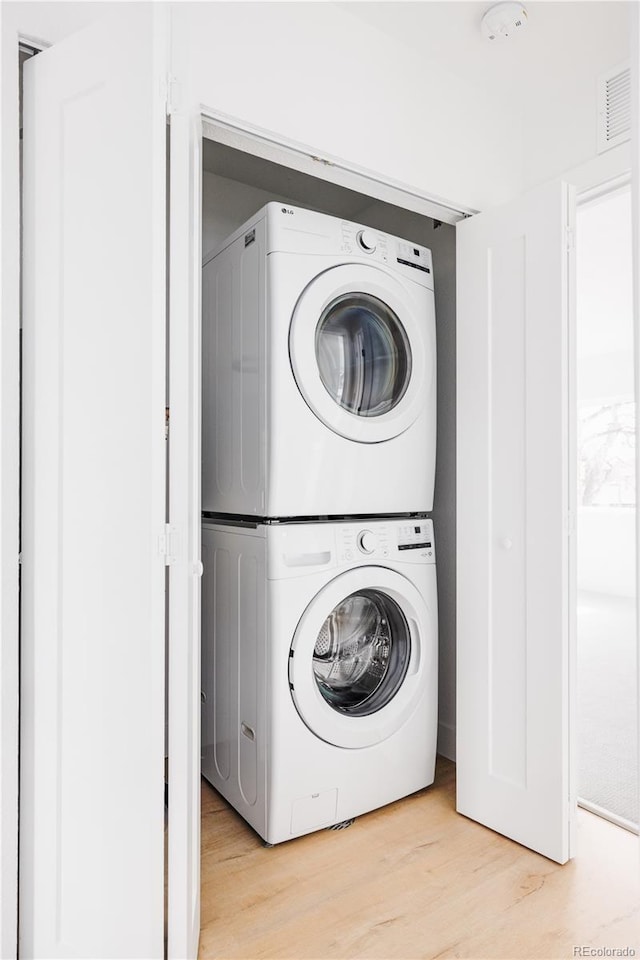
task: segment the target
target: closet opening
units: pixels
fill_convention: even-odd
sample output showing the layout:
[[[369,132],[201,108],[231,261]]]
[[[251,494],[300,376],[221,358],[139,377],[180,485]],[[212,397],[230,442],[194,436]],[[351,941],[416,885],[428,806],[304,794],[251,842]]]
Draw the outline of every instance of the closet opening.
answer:
[[[235,938],[234,916],[239,916],[250,902],[259,904],[243,937],[243,950],[258,949],[262,924],[280,930],[279,936],[303,943],[305,918],[287,914],[286,899],[278,895],[298,872],[304,898],[333,885],[337,900],[348,901],[354,863],[363,883],[367,874],[382,880],[385,868],[382,847],[384,832],[396,833],[395,848],[410,857],[417,836],[442,806],[454,815],[455,802],[455,526],[455,228],[442,217],[461,218],[434,207],[439,216],[426,216],[424,201],[413,201],[422,211],[404,209],[398,205],[206,137],[205,123],[202,178],[202,260],[205,264],[229,237],[267,204],[276,200],[282,207],[311,210],[405,240],[417,249],[428,248],[433,258],[437,352],[437,450],[434,503],[426,521],[421,518],[412,521],[411,535],[418,545],[425,522],[433,521],[437,554],[439,671],[438,758],[435,785],[356,818],[355,823],[330,835],[321,829],[266,850],[262,839],[203,777],[202,783],[201,952],[205,956],[210,943],[224,953]],[[334,615],[342,622],[355,613],[387,624],[400,636],[412,619],[400,603],[384,601],[382,589],[376,590],[349,588],[350,595]],[[213,671],[212,658],[202,643],[202,754],[211,753],[211,719],[206,717]],[[202,605],[205,619],[211,615],[212,597],[206,575],[213,561],[203,540]],[[391,657],[388,684],[394,690],[413,669],[404,653],[396,664]],[[336,693],[326,684],[326,699],[336,701],[336,729],[340,729],[341,690]],[[239,887],[223,880],[230,867],[238,878],[245,876]],[[296,817],[311,817],[310,804],[297,808]],[[309,725],[322,708],[310,703]],[[250,747],[257,732],[248,728],[244,734]],[[359,706],[361,722],[367,720],[367,709]],[[381,697],[386,689],[384,677],[378,691]],[[203,411],[203,447],[207,419]],[[332,798],[320,796],[319,803],[328,804]]]

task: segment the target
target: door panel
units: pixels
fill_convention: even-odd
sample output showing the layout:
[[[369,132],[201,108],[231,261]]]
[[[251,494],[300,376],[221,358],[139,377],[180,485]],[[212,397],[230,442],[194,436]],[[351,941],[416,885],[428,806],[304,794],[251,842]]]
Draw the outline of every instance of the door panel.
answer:
[[[293,700],[303,721],[318,737],[336,746],[357,749],[379,743],[396,732],[415,709],[416,703],[423,695],[425,678],[434,667],[436,656],[436,611],[428,609],[423,594],[399,572],[380,566],[364,566],[341,574],[322,588],[304,611],[296,629],[289,661],[289,679]],[[371,634],[381,631],[372,643],[388,661],[377,664],[369,659],[377,659],[371,647]]]
[[[164,557],[159,549],[165,514],[165,108],[161,80],[166,71],[154,48],[155,15],[151,5],[134,4],[34,57],[25,67],[24,201],[24,371],[20,890],[20,954],[24,957],[161,957],[163,953],[163,877]]]
[[[324,271],[308,284],[296,304],[290,327],[289,348],[293,372],[298,388],[312,411],[327,427],[348,439],[365,443],[377,443],[398,436],[410,426],[420,414],[430,389],[435,369],[428,332],[433,306],[433,291],[416,284],[404,284],[391,274],[369,265],[344,264]]]
[[[574,203],[567,186],[555,182],[505,207],[471,218],[458,226],[458,398],[457,531],[458,587],[457,748],[458,811],[562,863],[571,856],[570,837],[573,809],[570,768],[570,646],[573,638],[570,569],[569,517],[573,495],[570,485],[569,276],[568,228]]]

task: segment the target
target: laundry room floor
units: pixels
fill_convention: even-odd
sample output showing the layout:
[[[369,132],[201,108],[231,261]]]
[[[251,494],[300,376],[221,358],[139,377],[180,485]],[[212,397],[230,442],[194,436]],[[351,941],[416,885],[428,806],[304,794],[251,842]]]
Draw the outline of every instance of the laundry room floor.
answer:
[[[202,790],[202,881],[200,958],[316,958],[477,958],[574,958],[576,946],[640,949],[640,892],[637,837],[583,810],[578,811],[578,857],[562,867],[455,813],[455,764],[439,757],[434,786],[357,819],[351,827],[338,831],[325,830],[269,848],[204,780]]]

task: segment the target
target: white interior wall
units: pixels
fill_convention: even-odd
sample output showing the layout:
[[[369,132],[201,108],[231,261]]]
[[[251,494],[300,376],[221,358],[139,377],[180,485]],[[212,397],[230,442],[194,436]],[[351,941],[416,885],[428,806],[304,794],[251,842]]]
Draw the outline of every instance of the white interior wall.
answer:
[[[576,264],[577,308],[578,400],[580,405],[613,397],[633,396],[634,382],[633,357],[632,248],[630,187],[612,195],[608,194],[578,208],[577,221],[577,260]]]
[[[579,206],[577,217],[577,382],[578,408],[598,406],[603,403],[634,398],[631,195],[629,187]],[[632,597],[636,595],[636,578],[635,509],[631,506],[620,507],[580,505],[578,510],[577,539],[577,584],[579,590],[615,596]]]
[[[544,59],[536,70],[529,62],[519,90],[519,105],[525,119],[523,126],[523,188],[526,189],[550,179],[568,174],[571,179],[573,169],[592,161],[603,170],[603,177],[630,169],[629,143],[601,155],[597,154],[597,80],[602,73],[630,58],[630,3],[612,0],[584,2],[531,3],[529,31],[544,31]]]
[[[225,239],[269,201],[276,200],[285,203],[293,202],[290,197],[282,194],[275,194],[204,170],[203,175],[203,235],[202,250],[203,260],[210,254],[216,251]]]
[[[315,149],[321,156],[336,157],[459,204],[477,208],[495,204],[520,191],[521,164],[519,136],[513,136],[514,120],[499,108],[477,77],[459,77],[448,63],[425,57],[422,51],[362,20],[352,9],[376,4],[183,2],[172,5],[174,72],[182,84],[181,97]]]
[[[501,120],[500,138],[509,143],[509,163],[518,166],[518,176],[510,176],[498,190],[501,168],[488,173],[494,189],[486,204],[476,199],[477,208],[494,205],[551,178],[564,177],[581,187],[591,186],[630,168],[630,148],[628,143],[598,155],[596,134],[597,108],[596,88],[598,75],[630,57],[630,11],[635,4],[616,0],[579,0],[575,2],[526,0],[527,27],[505,42],[488,42],[480,30],[481,19],[489,4],[475,0],[412,2],[339,3],[361,21],[416,52],[429,64],[429,74],[443,77],[436,94],[449,106],[453,123],[457,118],[455,106],[456,87],[449,89],[443,79],[453,72],[458,82],[475,88],[470,105],[483,101]],[[476,154],[466,157],[468,177],[486,178],[482,162],[476,167]],[[483,128],[478,139],[495,139],[497,127],[486,124],[482,113]],[[435,140],[445,158],[452,143],[447,136]],[[429,99],[425,128],[428,136],[432,118]]]
[[[636,551],[635,529],[636,523],[636,510],[632,507],[623,508],[590,506],[578,508],[577,526],[578,536],[577,581],[579,590],[602,595],[632,598],[637,595]]]

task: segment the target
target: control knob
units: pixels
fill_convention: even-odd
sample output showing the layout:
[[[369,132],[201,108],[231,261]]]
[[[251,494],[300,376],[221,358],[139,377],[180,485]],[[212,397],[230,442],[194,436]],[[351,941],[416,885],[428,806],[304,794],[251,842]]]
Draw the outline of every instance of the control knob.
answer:
[[[359,549],[365,554],[369,554],[373,553],[377,546],[377,538],[375,534],[369,530],[365,530],[360,532],[357,539]]]
[[[357,236],[357,241],[360,247],[367,253],[372,253],[376,250],[377,244],[377,236],[372,230],[360,230]]]

